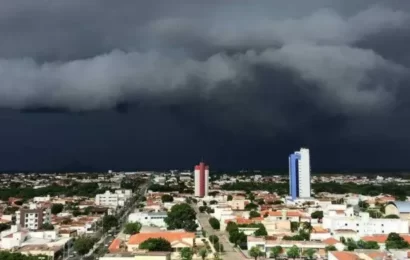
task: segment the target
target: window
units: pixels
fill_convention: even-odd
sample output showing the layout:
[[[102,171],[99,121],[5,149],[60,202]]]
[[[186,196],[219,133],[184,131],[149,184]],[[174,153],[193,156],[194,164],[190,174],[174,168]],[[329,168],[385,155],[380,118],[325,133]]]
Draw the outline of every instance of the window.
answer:
[[[345,223],[345,226],[347,226],[347,223]]]

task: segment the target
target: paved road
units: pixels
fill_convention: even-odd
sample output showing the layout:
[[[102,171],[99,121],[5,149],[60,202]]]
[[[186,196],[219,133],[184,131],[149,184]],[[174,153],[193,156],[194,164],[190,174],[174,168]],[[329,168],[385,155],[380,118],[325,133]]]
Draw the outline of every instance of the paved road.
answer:
[[[246,259],[241,252],[239,252],[229,243],[228,234],[226,231],[221,231],[215,230],[210,226],[209,221],[209,215],[205,213],[200,213],[197,206],[193,206],[197,214],[197,218],[202,227],[205,231],[208,237],[210,235],[215,235],[219,237],[219,241],[223,246],[225,252],[220,256],[225,260],[235,260]]]

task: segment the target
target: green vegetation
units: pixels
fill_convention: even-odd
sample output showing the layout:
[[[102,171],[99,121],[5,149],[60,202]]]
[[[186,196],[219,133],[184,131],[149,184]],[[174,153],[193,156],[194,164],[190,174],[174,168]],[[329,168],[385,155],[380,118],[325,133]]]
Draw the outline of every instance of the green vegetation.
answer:
[[[379,249],[379,246],[377,242],[373,241],[368,241],[368,242],[361,240],[360,240],[356,242],[350,238],[346,240],[344,239],[343,239],[347,250],[349,251],[353,251],[357,249]]]
[[[235,245],[235,246],[239,246],[244,249],[246,248],[247,238],[247,237],[243,232],[239,232],[239,227],[236,223],[232,222],[229,222],[227,225],[226,230],[229,234],[229,241]],[[253,225],[257,225],[257,227],[260,227],[261,224],[251,224]],[[248,226],[246,225],[240,225],[241,227],[244,226]]]
[[[232,201],[233,200],[233,196],[232,195],[228,195],[227,197],[227,201]]]
[[[281,246],[276,246],[272,248],[271,247],[270,256],[270,257],[276,259],[281,253],[283,249]]]
[[[141,223],[137,222],[130,222],[125,225],[124,232],[126,234],[132,235],[136,234],[140,232],[142,226]]]
[[[10,229],[12,227],[10,225],[2,223],[0,223],[0,232]]]
[[[191,208],[189,204],[184,203],[180,204],[174,205],[168,213],[167,218],[166,216],[165,221],[168,226],[168,230],[183,229],[184,229],[191,232],[196,231],[196,230],[198,226],[195,221],[196,219],[196,215],[195,211]]]
[[[187,248],[182,248],[180,252],[181,259],[184,260],[192,260],[193,256],[193,252],[191,248],[185,247]]]
[[[62,212],[64,208],[64,205],[62,204],[53,204],[51,208],[51,213],[55,215],[57,215],[57,214]]]
[[[334,245],[330,245],[325,247],[326,252],[333,251],[337,251],[337,249]]]
[[[53,196],[59,195],[74,196],[82,196],[93,197],[97,194],[104,193],[106,189],[99,189],[98,184],[96,183],[75,183],[75,182],[68,186],[63,186],[55,184],[42,188],[35,189],[30,187],[26,188],[16,188],[0,189],[0,200],[7,200],[11,197],[16,197],[26,199],[30,199],[39,196],[44,196],[48,195]]]
[[[259,213],[255,211],[250,211],[249,216],[250,219],[258,217],[262,216],[259,214],[261,213]]]
[[[323,211],[316,211],[312,213],[311,216],[313,219],[322,219],[323,217]]]
[[[259,247],[255,246],[253,247],[248,251],[249,255],[250,256],[254,258],[256,260],[257,260],[259,256],[263,256],[263,252],[261,251]]]
[[[201,248],[203,249],[200,249],[198,253],[199,255],[202,259],[203,260],[205,260],[206,256],[207,258],[208,252],[205,248]]]
[[[292,245],[292,247],[288,249],[287,253],[286,253],[289,258],[293,258],[294,259],[299,257],[300,255],[300,251],[298,247],[294,245],[293,247]]]
[[[150,251],[172,251],[172,248],[170,242],[162,238],[149,238],[140,244],[139,247],[140,249],[144,249]]]
[[[220,223],[218,219],[217,221],[217,219],[213,217],[209,219],[209,223],[213,229],[218,230],[220,229]]]
[[[178,183],[178,185],[165,185],[153,184],[148,188],[154,192],[176,192],[189,194],[193,194],[193,189],[189,188],[184,184],[186,183]]]
[[[169,195],[170,194],[165,194],[161,196],[161,199],[163,203],[168,202],[173,202],[173,196]]]
[[[308,248],[308,249],[303,252],[303,253],[307,258],[307,259],[311,260],[314,259],[314,255],[316,252],[316,250],[312,248]]]
[[[42,229],[45,230],[54,230],[54,226],[52,224],[48,223],[44,223],[42,226]]]
[[[77,254],[83,255],[87,254],[93,247],[94,245],[97,241],[97,239],[92,237],[86,236],[82,236],[78,238],[77,238],[74,243],[74,249],[79,253]]]
[[[223,252],[224,250],[223,244],[219,243],[219,237],[215,235],[210,235],[208,238],[210,242],[214,245],[214,247],[217,252]]]
[[[325,192],[341,194],[352,193],[356,193],[360,194],[373,196],[381,194],[381,193],[390,194],[396,197],[397,200],[401,200],[405,199],[405,196],[410,196],[410,192],[409,185],[400,185],[393,183],[385,184],[381,185],[375,184],[366,184],[346,183],[342,184],[334,182],[328,182],[324,183],[313,183],[312,188],[316,193]],[[289,183],[281,183],[265,182],[261,183],[255,182],[237,182],[235,183],[230,183],[222,185],[221,189],[224,190],[266,190],[272,193],[275,192],[279,193],[280,195],[284,195],[289,194]]]
[[[258,209],[259,206],[258,205],[251,202],[252,203],[250,203],[245,206],[245,210],[249,211]]]
[[[264,225],[263,224],[259,224],[261,225],[254,233],[255,236],[267,236],[268,234],[266,229]]]
[[[386,241],[386,248],[389,249],[406,249],[410,247],[409,243],[402,238],[401,236],[396,233],[390,233]]]
[[[138,179],[124,179],[122,180],[120,186],[121,184],[121,189],[131,189],[134,193],[139,187],[139,186],[146,182],[145,181],[145,180],[141,178],[136,178]]]
[[[36,260],[47,259],[47,256],[45,255],[38,255],[34,256],[30,255],[29,256],[21,254],[22,253],[14,253],[5,251],[1,251],[0,254],[0,259],[3,260]]]
[[[107,231],[113,227],[116,227],[118,224],[118,220],[115,216],[111,215],[105,215],[103,218],[102,223],[103,221],[103,228],[106,232]]]
[[[399,219],[400,217],[394,214],[392,214],[384,216],[384,218],[389,219]]]

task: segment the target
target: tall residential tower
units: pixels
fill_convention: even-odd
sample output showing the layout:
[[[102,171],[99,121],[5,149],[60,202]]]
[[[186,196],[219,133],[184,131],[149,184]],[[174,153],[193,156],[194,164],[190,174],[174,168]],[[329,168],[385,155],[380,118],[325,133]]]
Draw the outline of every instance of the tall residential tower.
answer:
[[[310,160],[309,149],[301,148],[300,151],[296,151],[289,156],[289,187],[290,195],[293,200],[297,198],[309,198],[311,195],[310,166]]]
[[[195,186],[195,193],[194,195],[198,197],[203,197],[208,196],[209,178],[209,166],[207,166],[204,162],[200,162],[200,164],[195,166],[194,176]]]

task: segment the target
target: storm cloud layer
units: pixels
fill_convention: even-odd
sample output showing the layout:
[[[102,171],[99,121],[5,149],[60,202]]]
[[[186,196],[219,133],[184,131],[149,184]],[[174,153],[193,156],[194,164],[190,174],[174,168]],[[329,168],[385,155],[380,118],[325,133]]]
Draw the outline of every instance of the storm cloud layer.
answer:
[[[405,131],[409,126],[402,124],[407,115],[409,92],[407,88],[410,82],[410,39],[402,37],[410,32],[410,5],[401,1],[345,1],[339,0],[287,1],[205,1],[105,1],[48,1],[0,0],[0,107],[7,109],[55,108],[78,112],[96,111],[114,108],[121,104],[142,104],[142,109],[165,109],[184,124],[196,117],[211,129],[219,129],[238,136],[260,135],[271,140],[281,134],[302,138],[301,145],[331,140],[325,135],[315,133],[320,128],[341,138],[398,141],[406,137]],[[387,125],[394,126],[396,130],[387,129]]]

